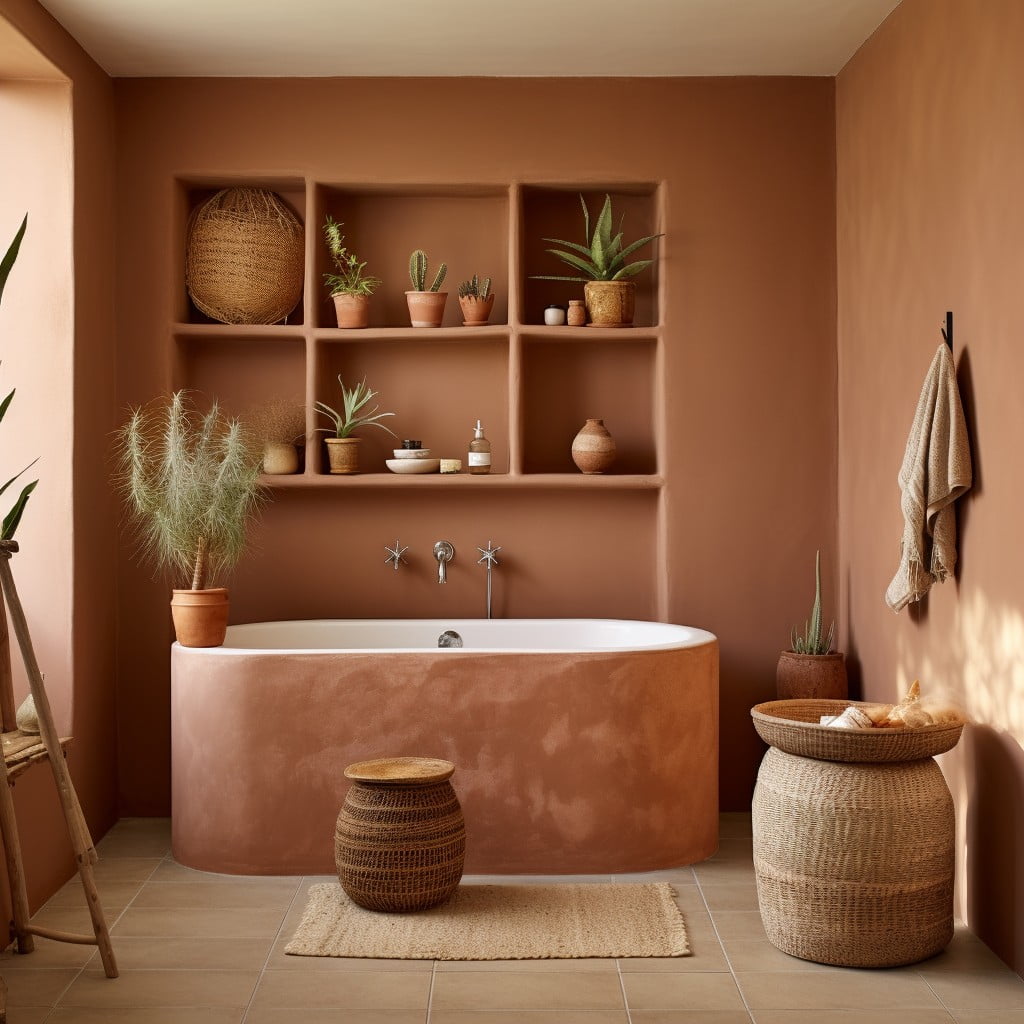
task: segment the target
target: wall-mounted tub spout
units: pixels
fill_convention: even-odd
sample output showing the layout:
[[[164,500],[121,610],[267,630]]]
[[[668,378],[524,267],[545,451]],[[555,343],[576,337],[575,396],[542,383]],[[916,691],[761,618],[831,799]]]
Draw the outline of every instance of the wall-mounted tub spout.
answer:
[[[442,584],[446,583],[446,565],[453,559],[455,552],[454,546],[449,541],[443,540],[436,542],[433,549],[434,555],[438,562],[438,583]]]

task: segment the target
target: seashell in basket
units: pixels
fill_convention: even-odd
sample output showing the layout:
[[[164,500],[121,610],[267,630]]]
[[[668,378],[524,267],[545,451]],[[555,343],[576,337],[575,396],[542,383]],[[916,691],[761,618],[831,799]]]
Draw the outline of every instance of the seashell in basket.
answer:
[[[34,697],[30,694],[16,711],[16,725],[23,734],[40,734],[40,729],[37,712],[34,701]]]

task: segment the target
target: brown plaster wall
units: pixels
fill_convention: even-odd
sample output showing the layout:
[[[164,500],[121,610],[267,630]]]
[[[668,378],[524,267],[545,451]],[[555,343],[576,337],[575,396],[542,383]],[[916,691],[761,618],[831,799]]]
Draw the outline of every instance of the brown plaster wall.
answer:
[[[858,675],[867,698],[889,700],[916,677],[927,692],[943,691],[963,701],[976,723],[942,763],[957,806],[959,909],[973,929],[1019,972],[1024,968],[1024,750],[1024,606],[1020,583],[1024,558],[1017,536],[1024,485],[1019,460],[1024,414],[1018,388],[1024,365],[1018,325],[1024,207],[1019,198],[1024,162],[1024,130],[1020,98],[1024,89],[1024,7],[1016,0],[905,0],[837,77],[837,198],[839,409],[839,528],[842,617]],[[902,521],[896,480],[921,383],[940,338],[938,328],[947,309],[954,311],[956,365],[973,444],[975,487],[958,506],[961,556],[956,579],[934,588],[921,607],[894,615],[882,599],[898,563]]]

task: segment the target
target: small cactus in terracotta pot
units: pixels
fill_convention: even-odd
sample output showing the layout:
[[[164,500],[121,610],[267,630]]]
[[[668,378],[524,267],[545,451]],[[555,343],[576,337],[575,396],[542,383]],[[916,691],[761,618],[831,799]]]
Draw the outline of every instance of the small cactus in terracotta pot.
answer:
[[[485,277],[481,282],[475,273],[472,278],[459,284],[459,301],[462,312],[464,326],[482,326],[487,324],[496,297],[491,290],[491,277]]]
[[[405,293],[409,310],[411,326],[416,327],[440,327],[443,321],[445,307],[448,293],[439,291],[447,272],[447,264],[442,262],[439,267],[429,288],[426,287],[428,268],[428,255],[421,249],[416,249],[410,255],[409,270],[410,278],[413,288]]]

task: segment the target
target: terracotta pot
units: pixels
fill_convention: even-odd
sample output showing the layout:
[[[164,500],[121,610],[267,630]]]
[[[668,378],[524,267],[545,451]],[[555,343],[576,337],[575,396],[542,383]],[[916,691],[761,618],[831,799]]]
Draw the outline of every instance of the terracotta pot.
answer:
[[[267,442],[264,447],[263,466],[263,473],[269,475],[283,475],[297,473],[299,466],[299,457],[295,445],[287,442]]]
[[[493,294],[484,299],[474,296],[460,296],[459,301],[462,312],[464,326],[482,326],[487,324],[495,299]]]
[[[634,316],[636,284],[631,281],[587,281],[584,287],[585,303],[591,327],[604,327],[609,328],[631,326]]]
[[[578,468],[585,474],[600,474],[611,466],[616,456],[616,444],[610,433],[605,427],[602,419],[588,419],[573,441],[571,451],[573,460]]]
[[[448,292],[432,292],[406,291],[407,302],[412,327],[438,327],[442,325]]]
[[[335,305],[337,320],[339,328],[365,328],[369,326],[369,296],[341,293],[332,296]]]
[[[178,643],[182,646],[199,648],[220,646],[224,642],[228,617],[228,590],[224,588],[213,588],[201,590],[177,589],[172,590],[171,611]]]
[[[329,436],[326,440],[331,474],[355,474],[359,472],[359,446],[362,439],[357,437],[338,438]]]
[[[790,651],[782,651],[778,661],[776,675],[776,690],[779,699],[799,699],[815,698],[844,700],[848,697],[848,687],[844,653],[822,655],[800,654]]]

